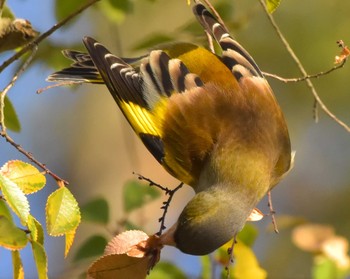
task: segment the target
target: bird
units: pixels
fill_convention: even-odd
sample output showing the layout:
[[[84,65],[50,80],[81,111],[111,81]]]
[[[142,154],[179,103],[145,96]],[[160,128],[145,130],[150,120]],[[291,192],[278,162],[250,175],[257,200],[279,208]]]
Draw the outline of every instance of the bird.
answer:
[[[167,172],[180,181],[192,187],[195,193],[194,197],[185,206],[174,225],[162,234],[160,238],[162,244],[175,246],[184,253],[194,255],[205,255],[214,251],[235,237],[243,228],[249,216],[259,201],[288,173],[292,166],[291,144],[286,120],[270,86],[253,58],[229,33],[226,28],[201,2],[197,1],[192,8],[194,16],[205,32],[213,38],[220,50],[216,53],[203,46],[184,42],[176,42],[156,47],[143,56],[135,58],[122,58],[113,54],[102,44],[89,36],[82,39],[88,53],[64,49],[63,54],[74,62],[71,66],[50,75],[47,80],[58,82],[71,81],[106,85],[109,91],[130,125],[148,150]]]

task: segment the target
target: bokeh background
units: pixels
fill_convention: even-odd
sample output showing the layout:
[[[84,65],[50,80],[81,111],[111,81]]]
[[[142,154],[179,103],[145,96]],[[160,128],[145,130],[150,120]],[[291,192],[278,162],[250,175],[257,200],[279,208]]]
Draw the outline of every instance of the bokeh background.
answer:
[[[197,40],[181,30],[183,26],[194,20],[185,0],[159,0],[155,1],[135,0],[131,11],[118,24],[93,8],[86,11],[73,23],[53,34],[49,39],[51,50],[39,51],[49,46],[44,44],[39,46],[38,58],[16,83],[9,96],[15,107],[22,125],[21,133],[11,133],[12,137],[39,160],[70,182],[70,189],[81,204],[99,196],[106,197],[111,207],[111,230],[122,215],[121,190],[124,183],[134,177],[132,171],[140,173],[162,184],[175,187],[178,182],[169,176],[145,149],[133,133],[104,86],[61,87],[49,90],[37,96],[36,90],[49,85],[44,79],[56,69],[51,66],[62,62],[58,49],[78,47],[82,50],[81,39],[85,34],[94,37],[108,46],[113,52],[125,56],[139,55],[145,51],[133,50],[137,44],[155,32],[169,34],[179,40]],[[293,147],[296,152],[295,167],[288,177],[273,191],[274,206],[279,215],[298,216],[310,221],[334,226],[337,233],[350,240],[350,134],[320,111],[317,125],[313,119],[313,98],[305,83],[284,83],[268,78],[287,119]],[[350,43],[350,1],[332,0],[283,0],[274,17],[309,73],[314,73],[333,67],[334,57],[340,52],[335,42],[340,39]],[[257,0],[231,0],[229,13],[231,31],[238,40],[253,56],[263,71],[286,77],[298,77],[299,72],[273,30]],[[288,228],[276,235],[267,228],[270,222],[268,218],[256,224],[260,230],[254,248],[262,267],[267,270],[270,278],[309,278],[312,261],[312,257],[294,246]],[[313,81],[321,97],[330,109],[345,122],[350,123],[350,69],[347,64],[343,69]],[[10,0],[6,2],[18,18],[27,18],[38,31],[43,32],[50,28],[56,21],[55,13],[57,5],[68,5],[62,0]],[[83,224],[78,230],[76,241],[70,256],[63,260],[64,239],[47,237],[45,246],[48,253],[50,278],[71,278],[74,267],[69,263],[76,248],[98,228]],[[198,277],[200,265],[197,258],[182,254],[171,248],[166,248],[164,257],[175,262],[193,278]],[[45,190],[30,197],[32,214],[45,224],[43,213],[47,196],[58,187],[50,177]],[[156,201],[141,213],[141,217],[147,232],[154,233],[158,229],[161,201]],[[183,206],[194,194],[187,186],[176,195],[167,220],[169,226],[175,221]],[[27,160],[1,138],[0,143],[0,165],[12,159]],[[0,278],[12,278],[10,252],[0,248]],[[26,249],[21,253],[28,278],[36,278],[36,271],[30,249]],[[0,79],[1,89],[6,85],[17,66],[13,65],[4,72]],[[265,200],[258,206],[264,211],[268,211]],[[2,62],[13,53],[9,52],[0,56]]]

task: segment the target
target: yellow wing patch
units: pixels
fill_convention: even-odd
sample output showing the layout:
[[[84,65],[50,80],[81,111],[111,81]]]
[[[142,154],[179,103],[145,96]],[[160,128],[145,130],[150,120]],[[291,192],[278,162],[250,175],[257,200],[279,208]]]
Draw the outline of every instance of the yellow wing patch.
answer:
[[[152,113],[145,108],[131,102],[123,102],[123,100],[120,104],[121,108],[129,122],[137,134],[148,134],[156,136],[160,136],[161,134],[158,126],[155,121],[154,116]]]

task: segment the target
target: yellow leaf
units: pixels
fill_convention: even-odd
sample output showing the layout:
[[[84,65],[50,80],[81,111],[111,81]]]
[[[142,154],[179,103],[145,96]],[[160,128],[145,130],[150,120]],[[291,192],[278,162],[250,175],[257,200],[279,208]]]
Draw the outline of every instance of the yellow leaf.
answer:
[[[14,160],[6,163],[0,170],[3,175],[13,182],[26,194],[31,194],[40,190],[44,187],[46,183],[46,179],[44,175],[39,172],[39,170],[32,165],[18,160]]]
[[[65,187],[61,187],[50,195],[48,198],[46,206],[46,217],[47,229],[48,233],[52,236],[60,236],[71,232],[75,230],[79,224],[81,219],[79,207],[77,202],[74,197],[69,190]]]
[[[20,219],[22,224],[22,225],[26,225],[28,219],[30,208],[29,210],[29,205],[28,201],[26,197],[22,191],[16,184],[0,173],[0,187],[8,205]]]
[[[234,245],[234,249],[235,263],[233,267],[233,273],[235,279],[262,279],[267,278],[267,272],[260,267],[256,257],[251,248],[245,245],[240,241]]]
[[[12,256],[13,274],[13,278],[16,279],[24,279],[24,274],[23,265],[21,260],[19,251],[12,251]]]
[[[68,257],[67,256],[74,241],[76,230],[75,228],[74,230],[65,234],[65,252],[64,257]]]
[[[229,278],[242,279],[263,279],[267,278],[267,272],[260,267],[257,259],[253,251],[249,246],[245,245],[242,241],[238,240],[234,245],[233,249],[234,259],[234,263],[230,265],[230,273],[234,276]],[[220,247],[216,252],[216,258],[218,262],[225,266],[229,265],[229,258],[228,251],[232,245],[231,241]]]

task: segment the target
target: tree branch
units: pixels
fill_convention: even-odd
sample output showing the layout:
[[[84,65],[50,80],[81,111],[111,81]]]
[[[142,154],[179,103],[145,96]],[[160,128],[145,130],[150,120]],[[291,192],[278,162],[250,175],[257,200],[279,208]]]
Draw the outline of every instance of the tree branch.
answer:
[[[271,24],[284,45],[286,49],[292,58],[295,62],[300,71],[304,77],[307,77],[308,75],[306,71],[301,62],[297,56],[280,30],[273,17],[268,11],[264,0],[259,0],[259,1],[263,8]],[[350,132],[350,127],[345,123],[338,118],[331,112],[323,102],[319,96],[313,84],[310,79],[305,79],[307,85],[310,89],[315,99],[315,103],[318,104],[325,113],[348,132]],[[316,123],[318,120],[317,105],[314,105],[314,116]]]

